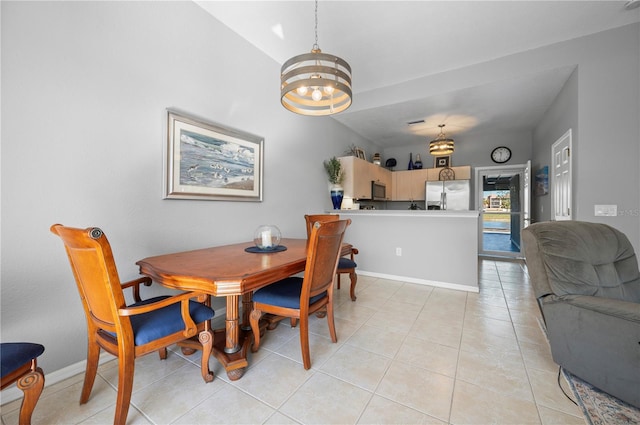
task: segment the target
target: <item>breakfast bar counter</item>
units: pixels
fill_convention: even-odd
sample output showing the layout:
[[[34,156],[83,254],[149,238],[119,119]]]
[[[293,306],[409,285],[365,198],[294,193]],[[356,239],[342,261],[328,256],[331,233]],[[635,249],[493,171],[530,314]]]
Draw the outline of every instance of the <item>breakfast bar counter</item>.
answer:
[[[345,235],[345,241],[358,248],[359,254],[356,258],[358,274],[473,292],[478,292],[478,231],[479,211],[423,210],[334,210],[329,212],[353,220]]]

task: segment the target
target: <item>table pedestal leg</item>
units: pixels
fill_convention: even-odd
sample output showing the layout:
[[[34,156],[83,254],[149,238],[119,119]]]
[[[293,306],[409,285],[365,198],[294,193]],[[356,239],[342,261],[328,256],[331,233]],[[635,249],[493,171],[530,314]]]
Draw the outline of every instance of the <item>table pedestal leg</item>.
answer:
[[[247,358],[247,350],[251,341],[251,336],[250,332],[241,330],[239,324],[239,296],[229,295],[226,304],[227,309],[226,313],[225,328],[213,330],[213,344],[212,353],[225,369],[230,380],[234,381],[242,377],[248,365]],[[202,349],[202,346],[196,337],[179,343],[183,347],[183,351],[191,349]]]
[[[231,295],[226,297],[226,318],[225,322],[226,338],[224,352],[230,354],[238,352],[240,350],[239,339],[240,328],[239,327],[239,297],[236,295]]]
[[[243,306],[242,310],[243,318],[241,328],[244,331],[251,331],[250,321],[249,320],[250,314],[253,308],[253,303],[252,298],[253,292],[249,292],[242,295],[242,300]]]

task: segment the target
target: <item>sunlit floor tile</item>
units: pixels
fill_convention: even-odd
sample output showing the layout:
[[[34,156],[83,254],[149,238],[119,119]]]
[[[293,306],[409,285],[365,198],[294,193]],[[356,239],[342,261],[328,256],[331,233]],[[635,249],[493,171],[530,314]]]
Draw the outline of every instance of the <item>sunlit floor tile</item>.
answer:
[[[182,416],[201,402],[229,385],[220,379],[215,379],[209,383],[205,383],[200,375],[198,367],[189,364],[179,369],[153,384],[133,393],[132,398],[132,403],[149,417],[155,423],[170,423]]]
[[[406,363],[451,377],[455,377],[458,358],[458,350],[447,346],[414,338],[407,338],[403,343],[395,359]]]
[[[581,416],[580,408],[573,403],[563,392],[558,383],[557,373],[532,369],[529,372],[529,376],[536,402],[540,405],[546,407],[566,413],[575,416]],[[573,399],[575,398],[563,376],[560,376],[560,383],[564,385],[563,390]]]
[[[467,315],[465,317],[464,326],[465,330],[473,329],[484,334],[491,334],[502,338],[516,340],[516,334],[513,325],[510,321],[506,321],[480,315],[479,316]]]
[[[524,362],[527,369],[535,369],[557,373],[559,367],[553,360],[549,345],[547,344],[533,344],[525,342],[520,342]]]
[[[305,370],[301,364],[292,360],[277,354],[271,353],[261,362],[260,367],[250,368],[239,380],[232,382],[232,385],[273,407],[277,408],[307,380],[311,376],[312,372]]]
[[[406,406],[376,395],[374,395],[357,423],[359,424],[424,424],[443,425],[447,423]]]
[[[172,423],[177,424],[191,425],[196,424],[258,424],[264,422],[274,413],[274,409],[236,388],[227,386],[224,390],[219,392],[213,396],[206,399]],[[166,423],[164,420],[156,423]]]
[[[368,402],[372,398],[372,393],[346,382],[322,373],[315,373],[278,411],[304,424],[351,424],[355,423]]]
[[[375,389],[389,367],[391,360],[387,357],[364,350],[357,347],[344,344],[321,368],[322,371],[334,377],[348,382],[370,391],[376,390]]]
[[[401,345],[404,339],[405,335],[395,332],[382,329],[367,325],[364,325],[353,335],[347,340],[346,344],[353,346],[378,354],[391,358],[395,356]]]
[[[456,377],[458,382],[463,381],[471,383],[496,392],[507,394],[522,400],[533,401],[533,395],[520,352],[508,351],[479,352],[475,351],[461,351],[460,353]]]
[[[460,347],[462,332],[463,331],[462,322],[454,324],[446,320],[434,320],[422,317],[419,317],[414,323],[407,337],[411,337],[440,344],[457,349]]]
[[[333,343],[330,338],[309,333],[309,349],[310,353],[311,367],[315,369],[320,368],[340,347],[344,343],[340,339],[337,343]],[[298,363],[300,368],[303,368],[303,363],[302,356],[299,333],[282,346],[278,348],[275,352],[292,360]]]
[[[454,379],[441,374],[418,368],[412,365],[398,361],[394,361],[387,372],[383,380],[376,391],[378,395],[412,408],[443,421],[448,421],[454,385]]]
[[[531,400],[523,400],[508,394],[491,390],[482,385],[477,385],[459,380],[457,380],[454,393],[450,419],[450,423],[455,424],[540,424],[540,420],[535,403]]]
[[[538,410],[540,415],[542,425],[587,425],[587,423],[582,415],[577,416],[571,415],[542,406],[538,406]]]

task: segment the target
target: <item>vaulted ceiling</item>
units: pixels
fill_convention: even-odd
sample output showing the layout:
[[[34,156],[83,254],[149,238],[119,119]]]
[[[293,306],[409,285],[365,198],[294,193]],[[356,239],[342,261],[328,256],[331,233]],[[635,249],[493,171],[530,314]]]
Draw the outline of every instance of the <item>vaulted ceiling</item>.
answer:
[[[386,147],[414,144],[438,133],[438,124],[450,122],[456,126],[444,128],[454,135],[465,132],[504,129],[533,129],[573,71],[568,67],[429,96],[369,107],[366,103],[358,103],[358,96],[366,93],[368,98],[377,91],[404,82],[488,61],[505,56],[640,21],[640,8],[626,7],[627,1],[348,1],[321,0],[318,4],[318,44],[323,51],[339,56],[348,61],[353,69],[354,105],[346,111],[333,117],[379,146]],[[314,1],[195,1],[205,10],[281,64],[292,56],[310,51],[315,40]],[[409,129],[406,122],[425,119],[425,123]]]

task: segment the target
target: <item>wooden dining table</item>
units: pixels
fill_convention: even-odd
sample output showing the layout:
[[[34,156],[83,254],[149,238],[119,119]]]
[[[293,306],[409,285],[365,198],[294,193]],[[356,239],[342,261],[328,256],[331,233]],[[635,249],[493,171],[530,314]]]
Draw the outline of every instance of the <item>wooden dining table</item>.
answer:
[[[252,339],[249,322],[253,291],[300,272],[304,271],[306,262],[306,239],[283,238],[280,243],[287,250],[276,252],[247,253],[246,248],[255,246],[253,242],[247,242],[149,257],[136,262],[140,269],[140,273],[167,287],[184,291],[199,291],[218,297],[226,297],[226,313],[225,328],[213,330],[214,340],[213,354],[225,369],[230,380],[236,380],[242,377],[247,366],[247,352]],[[187,347],[194,349],[200,348],[198,340],[192,340],[185,343]],[[352,247],[345,243],[342,248],[342,255],[348,254]],[[240,321],[240,299],[242,299],[242,321]]]

